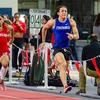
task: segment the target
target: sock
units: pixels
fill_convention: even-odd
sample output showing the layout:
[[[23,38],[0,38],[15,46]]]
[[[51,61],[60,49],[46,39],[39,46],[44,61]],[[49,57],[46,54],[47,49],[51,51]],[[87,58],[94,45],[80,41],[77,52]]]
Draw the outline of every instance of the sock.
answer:
[[[8,67],[4,68],[2,65],[0,72],[0,76],[3,81],[5,77],[7,72]]]

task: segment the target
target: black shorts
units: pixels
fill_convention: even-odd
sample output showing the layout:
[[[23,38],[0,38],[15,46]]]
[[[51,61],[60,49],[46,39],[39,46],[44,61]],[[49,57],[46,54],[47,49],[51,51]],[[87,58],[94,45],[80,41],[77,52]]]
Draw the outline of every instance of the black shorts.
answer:
[[[54,57],[57,53],[61,52],[64,56],[66,61],[67,60],[71,60],[72,58],[72,53],[71,48],[65,48],[53,47],[54,52],[53,50],[53,55]]]
[[[29,38],[24,38],[24,43],[29,43]]]

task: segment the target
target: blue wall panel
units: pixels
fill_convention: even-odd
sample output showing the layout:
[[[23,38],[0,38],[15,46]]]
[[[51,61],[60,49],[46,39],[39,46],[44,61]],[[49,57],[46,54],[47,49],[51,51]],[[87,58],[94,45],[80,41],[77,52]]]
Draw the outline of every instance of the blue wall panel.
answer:
[[[4,15],[5,14],[6,14],[10,17],[12,17],[12,8],[0,8],[0,14]]]

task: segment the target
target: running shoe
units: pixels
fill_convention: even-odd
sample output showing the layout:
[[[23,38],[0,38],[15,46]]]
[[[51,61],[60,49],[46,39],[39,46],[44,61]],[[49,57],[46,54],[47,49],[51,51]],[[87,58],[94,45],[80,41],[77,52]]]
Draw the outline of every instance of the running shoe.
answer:
[[[64,93],[67,93],[72,90],[72,86],[66,86],[64,89]]]

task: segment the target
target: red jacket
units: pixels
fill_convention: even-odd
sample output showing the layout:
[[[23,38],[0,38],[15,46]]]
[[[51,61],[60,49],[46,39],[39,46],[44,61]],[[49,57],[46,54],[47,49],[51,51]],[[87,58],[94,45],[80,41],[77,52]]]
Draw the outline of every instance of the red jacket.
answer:
[[[15,23],[17,22],[13,22],[12,25],[14,29],[14,32],[23,32],[21,33],[26,34],[26,24],[24,22],[20,21],[19,22],[21,26],[22,26],[23,30],[20,30],[20,27]]]

